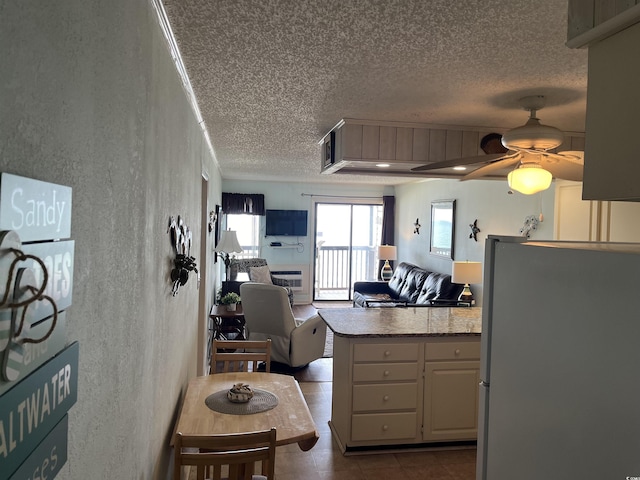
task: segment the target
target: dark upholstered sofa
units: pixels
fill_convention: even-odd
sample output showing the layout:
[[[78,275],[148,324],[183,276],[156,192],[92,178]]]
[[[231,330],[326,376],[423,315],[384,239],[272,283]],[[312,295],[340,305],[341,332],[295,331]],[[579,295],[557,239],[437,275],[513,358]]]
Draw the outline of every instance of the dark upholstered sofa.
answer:
[[[380,282],[362,281],[354,283],[354,306],[365,307],[376,306],[399,305],[451,306],[458,305],[457,299],[462,291],[464,285],[452,283],[450,274],[431,272],[410,263],[401,262],[396,268],[389,282]]]

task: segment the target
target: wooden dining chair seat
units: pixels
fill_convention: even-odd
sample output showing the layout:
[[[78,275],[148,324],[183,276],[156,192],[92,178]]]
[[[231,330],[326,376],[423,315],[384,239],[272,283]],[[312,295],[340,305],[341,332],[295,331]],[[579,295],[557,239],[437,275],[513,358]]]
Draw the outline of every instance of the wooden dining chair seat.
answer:
[[[271,339],[258,341],[240,340],[223,340],[213,339],[212,351],[211,372],[217,374],[217,362],[222,362],[222,373],[226,373],[232,371],[249,371],[250,366],[252,371],[258,371],[258,367],[261,362],[265,363],[265,371],[270,373],[271,351]]]
[[[184,435],[180,432],[176,433],[174,445],[174,480],[182,480],[183,466],[197,467],[197,480],[209,479],[214,480],[221,480],[225,478],[232,480],[271,480],[275,478],[274,471],[276,440],[276,427],[269,430],[253,432],[218,435]],[[255,475],[256,462],[261,462],[261,475]]]

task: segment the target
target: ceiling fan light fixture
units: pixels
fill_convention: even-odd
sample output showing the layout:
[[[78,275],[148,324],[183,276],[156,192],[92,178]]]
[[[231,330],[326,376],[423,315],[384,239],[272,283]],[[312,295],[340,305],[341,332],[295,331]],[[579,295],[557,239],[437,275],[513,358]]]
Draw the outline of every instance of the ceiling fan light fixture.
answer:
[[[508,175],[508,184],[510,188],[524,194],[529,195],[548,189],[550,187],[552,179],[552,174],[537,164],[531,163],[524,164],[512,171]]]
[[[547,150],[555,148],[562,144],[564,140],[564,136],[563,132],[556,128],[551,126],[541,124],[537,118],[530,118],[526,125],[512,129],[504,133],[502,139],[502,144],[507,148],[512,150],[523,149]]]

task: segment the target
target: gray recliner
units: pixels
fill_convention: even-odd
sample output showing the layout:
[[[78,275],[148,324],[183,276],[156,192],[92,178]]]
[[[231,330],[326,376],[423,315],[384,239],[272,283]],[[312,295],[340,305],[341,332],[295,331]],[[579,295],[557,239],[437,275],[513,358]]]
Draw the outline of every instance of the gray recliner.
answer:
[[[246,282],[240,286],[241,298],[248,340],[260,340],[271,339],[271,361],[279,362],[293,367],[302,367],[323,356],[326,337],[326,324],[317,314],[301,322],[295,319],[289,301],[286,289],[280,286],[250,282]]]

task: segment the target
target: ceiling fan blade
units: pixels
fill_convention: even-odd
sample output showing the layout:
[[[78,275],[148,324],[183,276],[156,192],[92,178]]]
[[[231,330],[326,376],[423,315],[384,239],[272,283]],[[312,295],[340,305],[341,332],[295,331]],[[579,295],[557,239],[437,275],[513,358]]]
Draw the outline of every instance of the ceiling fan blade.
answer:
[[[521,161],[521,156],[519,152],[514,153],[516,154],[511,155],[500,160],[495,161],[479,168],[473,171],[461,178],[461,180],[469,180],[479,178],[509,167],[516,164]]]
[[[576,163],[574,159],[570,160],[560,155],[554,155],[550,158],[545,155],[542,158],[540,162],[541,167],[550,172],[554,178],[576,181],[582,181],[583,177],[583,163]]]
[[[559,161],[567,163],[571,163],[577,165],[584,165],[584,152],[580,151],[565,151],[554,154],[547,152],[543,156]]]
[[[459,166],[470,165],[480,163],[485,163],[498,160],[506,156],[504,154],[486,154],[478,156],[452,159],[420,166],[412,168],[411,171],[419,171],[436,170],[444,168],[449,168]]]

